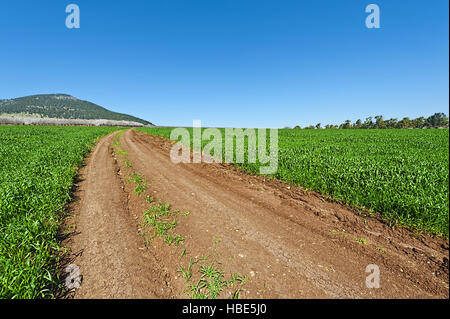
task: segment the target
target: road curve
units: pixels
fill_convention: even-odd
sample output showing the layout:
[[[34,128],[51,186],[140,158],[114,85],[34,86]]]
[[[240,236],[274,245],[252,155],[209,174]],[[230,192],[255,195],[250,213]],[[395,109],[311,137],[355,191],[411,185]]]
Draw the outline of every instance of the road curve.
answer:
[[[82,287],[74,294],[78,298],[186,298],[186,283],[177,271],[185,260],[206,256],[220,266],[225,273],[238,273],[247,275],[249,279],[241,289],[241,298],[448,298],[448,241],[424,235],[420,237],[405,229],[391,229],[375,218],[360,216],[346,206],[326,200],[319,195],[285,183],[247,174],[228,164],[173,164],[168,156],[173,142],[132,130],[128,130],[118,138],[125,155],[121,157],[112,151],[114,134],[107,136],[98,143],[83,169],[72,208],[76,232],[67,242],[73,253],[73,262],[80,266],[83,277]],[[166,245],[155,239],[146,248],[143,237],[139,236],[141,216],[146,204],[142,197],[134,194],[127,178],[131,171],[137,172],[147,180],[147,194],[172,205],[173,209],[190,212],[189,216],[180,220],[177,230],[185,239],[182,259],[178,248]],[[367,265],[376,265],[380,271],[380,288],[367,288]],[[125,161],[131,164],[131,169],[124,165]],[[76,256],[77,251],[83,251],[82,256]]]

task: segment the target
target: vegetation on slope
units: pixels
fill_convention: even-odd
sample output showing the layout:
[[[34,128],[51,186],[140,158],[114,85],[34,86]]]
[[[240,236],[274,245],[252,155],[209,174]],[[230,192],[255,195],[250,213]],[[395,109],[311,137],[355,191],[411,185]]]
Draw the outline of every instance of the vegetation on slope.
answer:
[[[125,114],[116,113],[90,102],[81,100],[66,94],[48,94],[46,95],[36,95],[7,100],[0,100],[0,115],[16,115],[21,116],[54,118],[77,119],[99,119],[123,121],[132,121],[148,125],[153,123]]]

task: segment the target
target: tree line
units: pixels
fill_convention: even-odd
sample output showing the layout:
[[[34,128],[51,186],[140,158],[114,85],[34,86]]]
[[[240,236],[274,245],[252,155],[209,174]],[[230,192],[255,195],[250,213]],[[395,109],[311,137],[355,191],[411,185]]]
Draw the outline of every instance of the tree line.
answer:
[[[392,118],[385,120],[381,114],[374,117],[367,117],[364,122],[360,118],[352,124],[350,120],[347,120],[343,123],[339,125],[328,124],[324,126],[320,123],[302,128],[305,129],[375,129],[401,129],[414,128],[418,129],[429,128],[449,128],[449,119],[447,115],[443,113],[435,113],[427,118],[421,117],[410,119],[409,117],[405,117],[399,121],[397,118]],[[302,129],[298,124],[294,129]]]

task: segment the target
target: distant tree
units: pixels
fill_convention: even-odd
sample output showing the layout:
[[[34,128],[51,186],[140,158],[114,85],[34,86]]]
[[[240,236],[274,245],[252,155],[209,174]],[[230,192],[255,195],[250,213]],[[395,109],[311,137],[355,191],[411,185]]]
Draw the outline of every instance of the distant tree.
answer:
[[[321,129],[321,123],[317,123],[319,124],[316,124],[315,128],[317,129]]]
[[[296,129],[300,129],[302,128],[298,125],[297,125],[293,128]]]
[[[373,125],[372,117],[367,117],[365,120],[364,125],[363,123],[363,128],[369,129],[374,128],[374,123]]]
[[[418,128],[420,129],[424,127],[425,127],[426,123],[426,121],[424,117],[417,117],[419,118],[415,118],[412,122],[412,124],[414,128]]]
[[[435,113],[435,114],[431,116],[426,119],[426,122],[429,127],[435,127],[433,128],[442,127],[448,126],[448,117],[443,113]]]
[[[356,129],[362,128],[362,124],[363,125],[361,120],[359,119],[355,122],[354,127],[354,128],[358,128]]]
[[[385,124],[386,128],[391,128],[389,129],[397,128],[398,122],[397,118],[392,118],[390,119],[386,121],[385,120]]]
[[[348,129],[352,128],[351,122],[350,120],[346,120],[343,124],[341,124],[340,128],[344,129]]]
[[[382,115],[379,115],[375,116],[375,121],[376,119],[375,126],[377,129],[381,129],[386,128],[385,122]]]
[[[409,117],[404,117],[403,119],[398,122],[398,128],[407,128],[411,127],[411,119],[410,121]]]

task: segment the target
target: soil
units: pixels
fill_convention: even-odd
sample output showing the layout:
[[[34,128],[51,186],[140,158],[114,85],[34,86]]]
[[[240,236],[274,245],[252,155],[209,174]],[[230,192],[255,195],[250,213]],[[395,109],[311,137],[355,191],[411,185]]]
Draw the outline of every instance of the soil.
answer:
[[[200,279],[200,265],[212,265],[224,273],[224,279],[229,280],[232,273],[248,277],[244,283],[224,288],[218,297],[229,298],[238,292],[240,298],[449,298],[449,243],[447,239],[399,227],[389,227],[377,215],[371,216],[302,188],[262,176],[251,175],[230,164],[210,163],[175,164],[169,159],[173,141],[129,129],[122,134],[116,132],[100,140],[80,171],[78,184],[69,210],[74,217],[67,220],[65,227],[74,231],[62,244],[70,250],[68,260],[79,267],[82,277],[81,287],[68,296],[76,298],[189,298],[191,285]],[[166,244],[160,237],[151,238],[151,232],[143,224],[143,213],[151,204],[147,200],[150,196],[180,211],[175,232],[184,237],[184,243],[178,246]],[[366,267],[373,264],[378,266],[380,275],[379,288],[367,288],[366,279],[371,273],[366,271]],[[128,178],[135,172],[147,181],[145,192],[139,195],[134,190],[136,185]],[[187,282],[179,271],[180,267],[187,268],[190,260],[194,261],[192,278]],[[120,150],[113,145],[116,138],[120,142]]]

